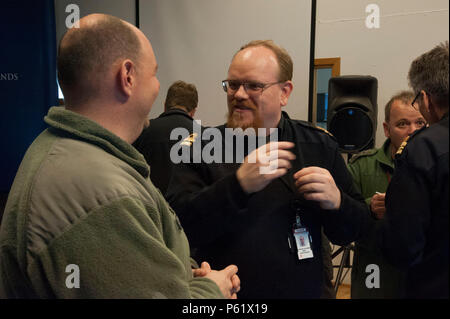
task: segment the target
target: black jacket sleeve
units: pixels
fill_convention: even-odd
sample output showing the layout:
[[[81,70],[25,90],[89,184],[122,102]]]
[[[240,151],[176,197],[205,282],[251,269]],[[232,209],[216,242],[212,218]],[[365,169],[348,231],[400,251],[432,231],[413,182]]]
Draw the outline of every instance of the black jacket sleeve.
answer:
[[[343,158],[339,152],[336,146],[331,154],[334,154],[330,171],[341,193],[341,207],[337,210],[322,210],[322,222],[326,236],[335,244],[342,245],[346,245],[358,239],[371,230],[374,224],[371,218],[369,209],[362,196],[355,187],[351,176],[346,166]]]
[[[221,178],[214,181],[213,182],[208,164],[189,164],[181,163],[175,167],[173,175],[166,196],[168,201],[179,217],[182,225],[186,232],[190,241],[194,246],[200,243],[212,242],[217,238],[228,232],[237,216],[242,213],[246,207],[249,196],[242,189],[238,181],[234,169],[224,173]]]
[[[393,177],[386,193],[386,212],[382,232],[382,249],[389,261],[398,266],[403,267],[409,267],[421,261],[427,238],[427,234],[430,224],[431,214],[430,209],[431,205],[430,190],[432,186],[429,181],[429,177],[435,175],[432,171],[425,172],[412,167],[407,163],[401,162],[397,162],[396,172]]]

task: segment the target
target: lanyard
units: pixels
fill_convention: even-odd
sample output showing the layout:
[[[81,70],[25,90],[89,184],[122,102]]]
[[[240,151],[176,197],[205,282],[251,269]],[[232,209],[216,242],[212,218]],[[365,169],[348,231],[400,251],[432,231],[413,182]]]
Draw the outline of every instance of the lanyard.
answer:
[[[312,258],[314,257],[312,249],[312,239],[308,230],[306,226],[302,225],[300,217],[301,211],[300,206],[294,202],[293,207],[296,212],[295,219],[295,223],[293,223],[291,232],[288,237],[288,243],[290,249],[296,251],[297,259],[302,260]],[[296,247],[293,247],[294,242]]]

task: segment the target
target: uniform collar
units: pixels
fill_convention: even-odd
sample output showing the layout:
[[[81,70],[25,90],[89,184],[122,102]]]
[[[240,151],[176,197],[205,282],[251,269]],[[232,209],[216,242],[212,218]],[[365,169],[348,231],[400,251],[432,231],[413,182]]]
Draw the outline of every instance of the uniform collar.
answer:
[[[287,112],[283,111],[281,113],[281,118],[279,123],[277,127],[280,131],[280,133],[284,131],[284,130],[286,123],[287,120],[290,120],[290,118]]]
[[[185,111],[181,109],[175,108],[173,108],[166,111],[159,115],[159,119],[160,118],[176,114],[184,116],[192,120],[194,119]]]
[[[142,154],[137,151],[134,147],[97,123],[77,113],[67,110],[63,107],[51,107],[44,121],[54,130],[60,134],[73,139],[82,140],[86,142],[97,146],[101,148],[105,151],[129,164],[145,178],[149,175],[149,168]]]

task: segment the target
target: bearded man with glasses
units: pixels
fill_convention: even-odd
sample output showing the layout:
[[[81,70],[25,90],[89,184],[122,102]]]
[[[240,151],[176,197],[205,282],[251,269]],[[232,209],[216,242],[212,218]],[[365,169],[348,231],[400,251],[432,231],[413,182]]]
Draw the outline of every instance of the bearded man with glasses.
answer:
[[[293,87],[292,79],[293,63],[287,51],[271,41],[253,41],[242,47],[234,56],[226,79],[221,83],[227,95],[228,112],[226,124],[217,128],[221,133],[230,128],[255,129],[259,139],[271,142],[256,149],[249,149],[243,162],[184,163],[176,166],[167,194],[168,201],[176,211],[189,238],[194,256],[203,260],[210,260],[215,267],[231,261],[239,266],[241,280],[245,285],[239,295],[240,298],[320,298],[324,288],[324,278],[322,250],[322,230],[335,244],[344,245],[356,240],[363,232],[370,215],[362,197],[354,188],[352,179],[338,150],[338,144],[330,135],[304,121],[292,120],[281,109],[286,106]],[[275,167],[269,174],[261,173],[261,169],[274,163]],[[272,159],[268,162],[262,160],[260,151]],[[278,136],[278,141],[273,141],[274,129]],[[223,156],[228,151],[225,147],[222,151]]]

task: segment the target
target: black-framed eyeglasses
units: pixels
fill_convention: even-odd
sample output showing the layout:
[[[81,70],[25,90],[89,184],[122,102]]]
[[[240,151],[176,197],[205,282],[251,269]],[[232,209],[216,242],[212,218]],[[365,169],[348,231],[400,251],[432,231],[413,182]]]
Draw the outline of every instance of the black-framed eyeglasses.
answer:
[[[413,108],[417,110],[418,109],[415,105],[415,104],[417,101],[422,92],[423,91],[419,91],[418,93],[413,100],[411,104]]]
[[[223,80],[222,83],[222,87],[225,92],[230,93],[234,93],[238,91],[241,86],[243,86],[245,91],[247,92],[247,94],[261,93],[267,88],[273,85],[283,83],[283,81],[274,82],[270,83],[265,83],[255,82],[251,81],[247,82],[235,80]]]

